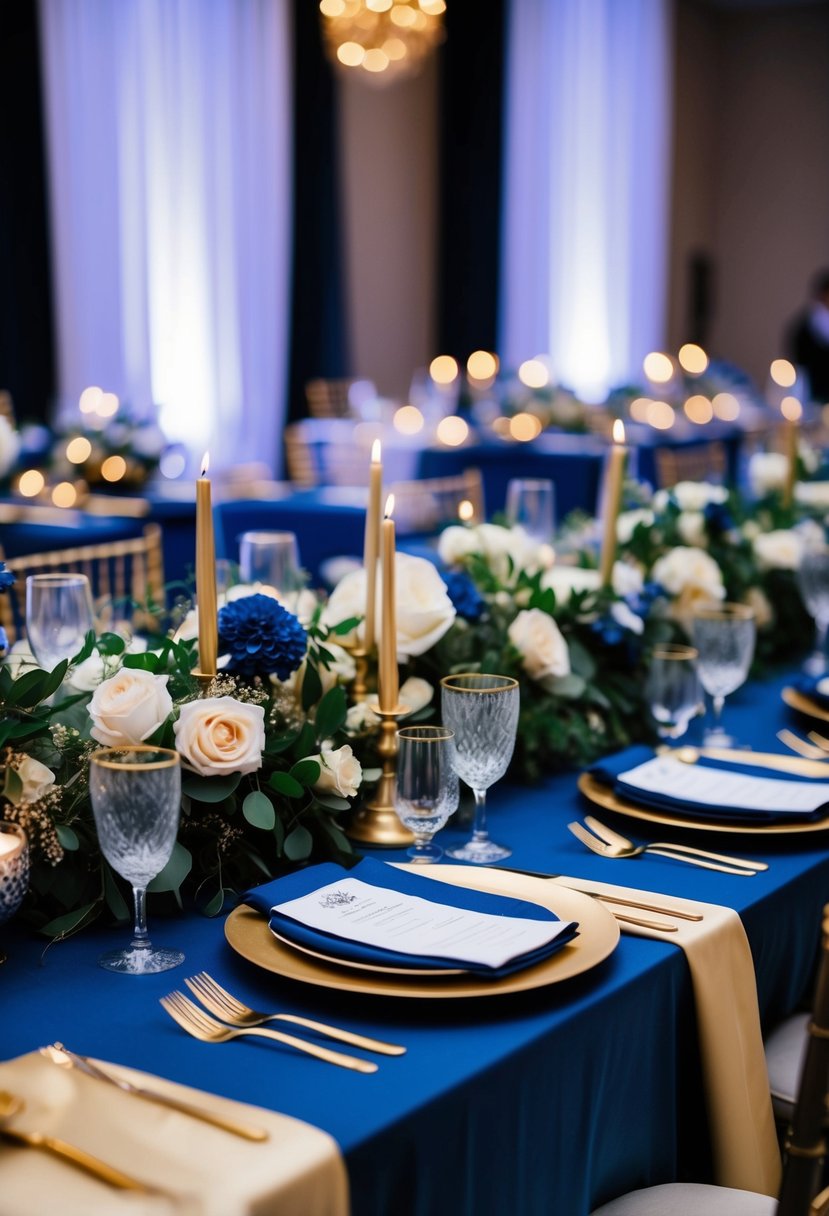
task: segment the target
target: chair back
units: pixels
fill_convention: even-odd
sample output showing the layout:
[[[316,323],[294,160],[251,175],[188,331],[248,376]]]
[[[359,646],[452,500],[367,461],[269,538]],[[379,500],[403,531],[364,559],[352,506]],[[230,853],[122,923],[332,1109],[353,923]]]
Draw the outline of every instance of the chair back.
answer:
[[[826,1150],[824,1123],[829,1085],[829,904],[823,914],[821,954],[812,1016],[808,1029],[808,1043],[791,1124],[786,1138],[783,1177],[777,1216],[806,1216],[811,1213],[824,1213],[829,1205],[829,1190],[813,1199],[819,1187]]]
[[[445,526],[460,521],[459,509],[462,502],[471,503],[472,512],[467,516],[468,522],[481,522],[485,519],[483,483],[480,469],[471,468],[455,475],[394,483],[389,486],[389,492],[395,495],[394,515],[398,532],[402,535],[417,533],[433,533]]]
[[[654,458],[658,487],[663,488],[671,487],[682,481],[704,481],[725,482],[728,470],[728,460],[726,446],[718,440],[703,443],[655,448]]]
[[[352,398],[352,390],[357,383],[370,392],[375,391],[369,382],[356,380],[352,378],[332,379],[315,378],[307,382],[305,386],[306,399],[311,417],[323,418],[347,418],[355,415],[355,402]]]
[[[25,583],[28,575],[57,572],[80,573],[88,577],[99,623],[102,628],[111,628],[122,620],[134,625],[142,623],[141,606],[150,601],[161,606],[164,600],[164,581],[160,526],[148,523],[139,537],[9,558],[5,565],[15,576],[16,582],[0,600],[0,623],[7,631],[11,643],[25,636]]]

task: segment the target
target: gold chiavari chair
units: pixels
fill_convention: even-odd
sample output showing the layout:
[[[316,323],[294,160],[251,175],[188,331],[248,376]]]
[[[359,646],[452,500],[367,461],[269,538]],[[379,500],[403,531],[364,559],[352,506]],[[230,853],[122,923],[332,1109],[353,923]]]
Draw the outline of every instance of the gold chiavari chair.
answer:
[[[671,487],[682,481],[725,481],[727,472],[727,452],[724,444],[718,441],[685,446],[657,448],[654,452],[657,482],[659,487]]]
[[[352,417],[354,413],[353,403],[351,399],[351,390],[358,381],[353,378],[330,379],[316,378],[307,382],[305,386],[306,399],[311,417],[324,418],[343,418]]]
[[[11,643],[25,634],[25,585],[27,576],[41,573],[64,572],[85,574],[89,579],[100,628],[111,629],[123,621],[134,627],[145,622],[141,607],[149,603],[163,604],[164,588],[161,530],[157,524],[148,524],[140,537],[8,558],[5,566],[15,575],[16,581],[0,599],[0,623],[6,630]]]
[[[471,513],[464,516],[467,522],[481,522],[485,519],[483,483],[481,473],[477,468],[470,468],[459,474],[445,477],[392,483],[387,490],[395,496],[394,515],[399,533],[432,533],[446,525],[460,522],[460,507],[463,502],[471,503]]]

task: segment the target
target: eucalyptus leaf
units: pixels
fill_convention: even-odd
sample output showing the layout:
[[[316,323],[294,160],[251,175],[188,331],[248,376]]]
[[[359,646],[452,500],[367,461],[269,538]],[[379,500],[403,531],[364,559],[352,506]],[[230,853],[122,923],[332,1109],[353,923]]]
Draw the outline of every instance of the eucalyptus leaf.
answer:
[[[314,796],[316,802],[328,810],[338,813],[352,809],[351,805],[348,801],[333,794],[316,792]]]
[[[269,781],[269,785],[279,793],[289,798],[295,798],[302,797],[305,793],[304,788],[295,778],[284,772],[279,771],[271,774]]]
[[[342,687],[336,686],[327,692],[318,705],[315,722],[317,738],[322,739],[332,738],[345,722],[347,711],[347,703],[345,691]]]
[[[220,802],[235,791],[241,780],[241,773],[233,773],[212,777],[206,777],[195,774],[186,776],[182,781],[182,792],[195,801],[214,803]]]
[[[242,806],[243,817],[253,826],[263,830],[270,830],[274,827],[276,820],[276,814],[273,804],[268,796],[260,791],[255,791],[248,794],[244,800]]]
[[[111,869],[108,863],[104,862],[102,867],[103,871],[104,891],[105,900],[114,918],[121,923],[128,923],[130,919],[130,910],[127,903],[118,887]]]
[[[564,699],[573,700],[577,699],[583,695],[587,686],[585,681],[582,677],[571,672],[567,675],[559,677],[550,682],[549,686],[551,693]]]
[[[122,654],[126,648],[126,642],[124,638],[117,634],[110,632],[104,632],[97,638],[97,648],[101,655],[109,656],[113,656]]]
[[[151,892],[178,892],[182,884],[189,874],[193,865],[193,859],[190,851],[179,842],[175,843],[170,859],[163,869],[149,884],[147,890]]]
[[[304,860],[310,856],[313,840],[311,833],[300,823],[289,833],[284,842],[284,852],[286,857],[293,861]]]
[[[301,784],[307,787],[312,787],[319,778],[321,769],[319,762],[313,759],[307,758],[296,762],[290,770],[290,775]]]
[[[204,915],[208,917],[213,917],[219,914],[223,910],[225,899],[225,893],[223,888],[219,888],[204,906],[202,910]]]
[[[80,844],[79,839],[75,831],[69,825],[61,824],[56,824],[56,832],[61,846],[66,850],[72,852],[77,851]]]
[[[53,919],[39,929],[40,934],[54,939],[67,937],[81,928],[93,918],[101,902],[99,898],[80,907]]]
[[[307,711],[319,700],[322,694],[322,684],[316,668],[309,660],[306,664],[302,682],[302,708]]]

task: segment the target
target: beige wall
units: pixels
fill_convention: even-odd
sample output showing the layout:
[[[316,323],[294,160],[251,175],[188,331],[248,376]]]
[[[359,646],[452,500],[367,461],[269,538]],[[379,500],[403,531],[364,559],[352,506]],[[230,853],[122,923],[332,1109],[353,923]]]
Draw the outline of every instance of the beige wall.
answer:
[[[829,7],[826,3],[714,10],[696,0],[677,0],[677,87],[675,114],[674,217],[672,244],[669,325],[670,345],[675,348],[686,336],[687,254],[698,247],[712,254],[715,270],[715,308],[710,343],[711,351],[742,366],[763,386],[770,360],[780,353],[782,329],[803,300],[809,278],[818,266],[829,265]]]
[[[384,88],[372,87],[354,76],[339,76],[339,106],[346,244],[346,292],[353,374],[374,380],[383,396],[406,397],[413,369],[428,363],[435,353],[435,300],[438,144],[436,63],[431,59],[420,76]]]

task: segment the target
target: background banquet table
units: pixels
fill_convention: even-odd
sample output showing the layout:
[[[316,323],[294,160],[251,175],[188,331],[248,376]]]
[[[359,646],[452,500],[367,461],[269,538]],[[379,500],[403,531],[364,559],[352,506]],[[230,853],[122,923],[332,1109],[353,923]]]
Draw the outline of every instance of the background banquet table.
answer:
[[[464,1001],[384,999],[304,987],[262,972],[235,955],[224,942],[221,923],[192,915],[153,924],[155,938],[186,950],[184,968],[171,974],[135,979],[110,975],[96,967],[97,952],[124,936],[124,929],[91,931],[47,950],[11,925],[2,933],[9,960],[2,970],[2,1055],[8,1058],[59,1038],[76,1050],[299,1117],[332,1133],[345,1155],[356,1216],[504,1213],[585,1215],[595,1204],[630,1188],[709,1170],[692,986],[683,953],[669,942],[625,936],[607,961],[581,977],[521,995]],[[819,937],[820,911],[829,894],[829,854],[823,834],[784,837],[708,836],[693,842],[769,861],[769,871],[746,879],[710,872],[655,857],[614,863],[585,852],[567,831],[567,822],[584,813],[574,774],[563,774],[530,791],[505,783],[491,791],[491,831],[515,849],[507,865],[601,880],[735,907],[744,922],[756,966],[761,1017],[766,1027],[808,999]],[[353,1075],[268,1044],[208,1045],[189,1039],[161,1012],[157,998],[203,968],[255,1007],[301,1011],[407,1045],[407,1056],[384,1061],[372,1077]],[[783,677],[746,688],[728,703],[730,726],[756,746],[775,747],[774,732],[787,718],[779,697]],[[642,824],[617,822],[623,832],[647,840]],[[447,829],[444,844],[461,834]]]

